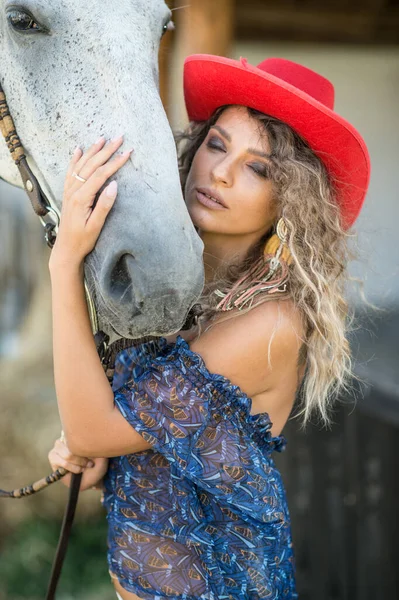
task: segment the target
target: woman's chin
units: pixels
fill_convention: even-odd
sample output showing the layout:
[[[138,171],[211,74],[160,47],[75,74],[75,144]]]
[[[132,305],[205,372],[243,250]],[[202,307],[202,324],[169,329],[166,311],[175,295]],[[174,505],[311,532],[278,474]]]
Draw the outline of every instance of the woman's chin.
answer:
[[[224,233],[220,230],[225,228],[226,224],[221,222],[221,216],[219,211],[212,211],[204,207],[199,206],[191,207],[189,209],[189,214],[194,225],[198,229],[205,232]]]

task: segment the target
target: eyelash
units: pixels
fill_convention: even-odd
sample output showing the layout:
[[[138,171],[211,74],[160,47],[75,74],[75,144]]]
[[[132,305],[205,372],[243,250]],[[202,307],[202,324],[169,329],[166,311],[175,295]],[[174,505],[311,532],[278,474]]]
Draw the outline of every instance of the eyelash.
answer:
[[[215,143],[214,139],[215,140],[218,140],[218,138],[210,138],[207,143],[207,147],[211,149],[218,150],[224,152],[225,152],[225,150],[224,146],[221,146],[220,143]]]
[[[266,179],[270,178],[269,175],[269,169],[267,168],[263,168],[263,166],[261,170],[255,168],[254,166],[250,165],[250,167],[255,173],[261,177]]]
[[[261,171],[250,164],[249,166],[254,173],[259,176],[266,179],[270,178],[269,175],[269,169],[266,167],[262,167]],[[219,143],[215,143],[214,139],[215,140],[218,140],[218,138],[210,138],[207,143],[207,147],[214,150],[217,150],[225,152],[225,149]]]

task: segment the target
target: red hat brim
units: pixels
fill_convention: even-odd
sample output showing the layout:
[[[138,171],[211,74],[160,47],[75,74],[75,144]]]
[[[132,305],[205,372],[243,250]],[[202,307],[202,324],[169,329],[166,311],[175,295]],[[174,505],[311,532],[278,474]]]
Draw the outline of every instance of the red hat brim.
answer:
[[[370,162],[368,150],[362,137],[351,124],[313,97],[283,80],[247,63],[244,58],[239,61],[213,55],[198,54],[187,57],[184,66],[184,90],[186,106],[190,121],[204,121],[211,117],[216,109],[225,105],[240,105],[250,107],[281,120],[289,125],[306,140],[309,145],[324,163],[337,188],[344,228],[349,228],[358,216],[365,198],[370,178]]]

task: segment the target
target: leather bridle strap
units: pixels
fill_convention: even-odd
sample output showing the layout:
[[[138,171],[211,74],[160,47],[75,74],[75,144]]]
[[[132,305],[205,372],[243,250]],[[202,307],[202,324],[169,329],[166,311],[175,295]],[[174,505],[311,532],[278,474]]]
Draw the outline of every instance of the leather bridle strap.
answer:
[[[6,142],[13,160],[19,170],[25,190],[28,195],[35,213],[40,217],[46,216],[49,211],[49,203],[35,176],[27,163],[26,157],[23,146],[18,135],[11,115],[8,107],[4,91],[0,82],[0,130]]]

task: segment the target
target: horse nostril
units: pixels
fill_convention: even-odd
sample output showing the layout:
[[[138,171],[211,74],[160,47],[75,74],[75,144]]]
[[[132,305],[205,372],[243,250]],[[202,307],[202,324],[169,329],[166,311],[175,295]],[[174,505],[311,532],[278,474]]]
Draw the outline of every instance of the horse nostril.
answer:
[[[124,254],[118,259],[111,272],[110,279],[110,288],[111,296],[116,300],[124,304],[133,302],[133,286],[132,275],[134,256],[130,254]]]

